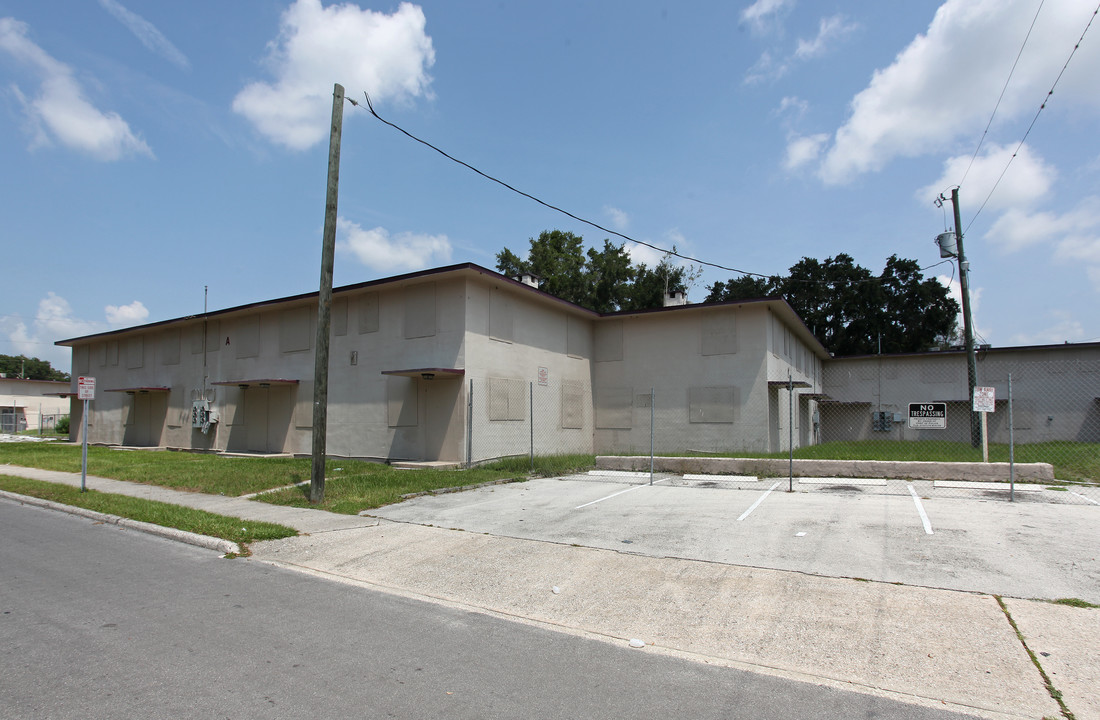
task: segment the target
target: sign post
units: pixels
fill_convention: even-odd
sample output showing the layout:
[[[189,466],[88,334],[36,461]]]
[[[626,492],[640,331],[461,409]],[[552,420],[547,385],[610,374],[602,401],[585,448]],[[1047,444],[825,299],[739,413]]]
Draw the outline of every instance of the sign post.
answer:
[[[981,430],[983,454],[983,462],[989,463],[988,453],[987,420],[988,413],[995,411],[995,389],[992,387],[975,387],[973,398],[973,411],[981,414]]]
[[[95,393],[95,378],[80,376],[78,380],[78,399],[83,400],[83,408],[81,425],[82,453],[81,492],[86,492],[88,432],[89,401],[94,399]]]

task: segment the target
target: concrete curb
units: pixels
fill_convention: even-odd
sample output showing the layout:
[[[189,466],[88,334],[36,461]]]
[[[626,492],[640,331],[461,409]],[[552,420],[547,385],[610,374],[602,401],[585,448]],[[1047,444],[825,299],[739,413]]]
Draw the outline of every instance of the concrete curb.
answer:
[[[653,457],[654,470],[674,473],[729,474],[785,477],[792,468],[794,476],[813,477],[891,478],[923,480],[991,481],[1009,482],[1010,463],[995,462],[987,463],[854,460],[827,460],[789,459],[686,457]],[[649,456],[596,456],[596,466],[601,469],[616,470],[649,470],[650,460]],[[1016,480],[1050,481],[1054,479],[1052,464],[1044,463],[1015,463]]]
[[[239,545],[230,541],[117,516],[78,507],[66,505],[38,498],[0,490],[0,497],[19,503],[80,516],[98,522],[112,524],[167,539],[213,550],[226,554],[241,554],[241,549]]]

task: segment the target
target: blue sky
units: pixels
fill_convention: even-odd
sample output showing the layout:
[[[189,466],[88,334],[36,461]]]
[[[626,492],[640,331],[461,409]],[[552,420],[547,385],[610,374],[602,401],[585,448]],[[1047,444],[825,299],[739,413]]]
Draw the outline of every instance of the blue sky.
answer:
[[[941,262],[933,238],[952,223],[932,199],[959,184],[977,331],[997,346],[1100,340],[1100,72],[1100,22],[1089,31],[1060,79],[1059,74],[1097,8],[1093,0],[1045,0],[660,2],[507,2],[474,0],[387,4],[276,0],[171,3],[136,0],[0,0],[0,230],[3,248],[0,353],[38,356],[67,371],[70,357],[55,340],[202,312],[205,285],[211,310],[318,289],[332,86],[337,81],[357,100],[368,90],[380,115],[502,180],[607,228],[717,264],[757,273],[781,273],[804,256],[822,259],[844,251],[877,274],[891,254],[916,259],[931,277],[957,285],[957,272]],[[608,234],[537,205],[459,167],[347,104],[344,115],[335,283],[341,285],[457,262],[493,265],[501,247],[525,253],[528,239],[556,227],[600,246]],[[731,273],[708,268],[688,296],[694,302]],[[660,254],[626,243],[638,261],[654,264]],[[1058,85],[1021,147],[1020,142],[1057,78]]]

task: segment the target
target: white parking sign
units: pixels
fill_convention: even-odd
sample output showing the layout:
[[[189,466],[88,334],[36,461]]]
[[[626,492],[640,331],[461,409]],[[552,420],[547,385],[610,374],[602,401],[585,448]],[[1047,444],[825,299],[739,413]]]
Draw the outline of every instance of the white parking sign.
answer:
[[[974,387],[973,412],[995,412],[995,389],[992,387]]]

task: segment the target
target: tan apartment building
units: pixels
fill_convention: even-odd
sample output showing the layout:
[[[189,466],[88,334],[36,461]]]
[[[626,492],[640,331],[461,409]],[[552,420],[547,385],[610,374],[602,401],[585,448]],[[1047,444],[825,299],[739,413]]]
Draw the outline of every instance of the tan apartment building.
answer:
[[[677,305],[645,312],[598,314],[476,265],[462,264],[337,288],[333,292],[327,445],[330,455],[391,460],[477,461],[522,452],[537,421],[543,444],[557,452],[615,452],[649,447],[649,421],[660,413],[662,451],[777,450],[812,442],[827,353],[784,301],[775,299],[707,305]],[[74,388],[78,376],[96,377],[97,395],[90,405],[88,442],[226,452],[308,454],[311,450],[317,293],[309,293],[58,342],[72,348]],[[78,438],[82,405],[74,400],[73,437]]]

